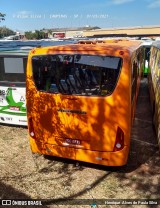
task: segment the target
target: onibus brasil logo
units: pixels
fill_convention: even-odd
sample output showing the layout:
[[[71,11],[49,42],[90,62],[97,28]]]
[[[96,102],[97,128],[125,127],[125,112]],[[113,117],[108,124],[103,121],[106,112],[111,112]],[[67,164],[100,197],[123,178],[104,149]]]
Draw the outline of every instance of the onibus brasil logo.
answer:
[[[21,102],[15,102],[14,97],[13,99],[13,95],[12,88],[8,88],[6,92],[4,91],[6,90],[1,91],[1,95],[5,96],[5,99],[7,103],[7,105],[3,106],[5,105],[1,106],[0,104],[0,113],[13,115],[22,116],[26,116],[26,107],[23,107],[24,103],[25,102],[20,101]],[[8,110],[13,110],[11,111],[6,111]],[[24,101],[24,99],[20,99],[22,100]]]

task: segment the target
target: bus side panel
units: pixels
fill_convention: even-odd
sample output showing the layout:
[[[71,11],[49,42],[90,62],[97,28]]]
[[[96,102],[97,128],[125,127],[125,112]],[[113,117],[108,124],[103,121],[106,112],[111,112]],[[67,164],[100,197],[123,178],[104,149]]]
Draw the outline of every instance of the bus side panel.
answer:
[[[150,70],[148,77],[149,87],[150,98],[152,110],[153,122],[156,132],[158,143],[160,149],[160,49],[153,46],[152,45],[151,51],[150,60],[149,64]]]
[[[141,78],[143,67],[143,54],[140,54],[144,51],[141,50],[140,49],[137,57],[137,53],[134,53],[132,56],[132,61],[130,66],[131,72],[131,103],[132,124],[133,124],[136,108],[137,100],[139,92]]]
[[[158,119],[159,124],[158,129],[158,138],[157,136],[158,140],[159,149],[160,151],[160,116]]]
[[[149,64],[149,68],[150,70],[148,76],[148,83],[150,98],[151,106],[153,115],[154,117],[155,109],[155,91],[154,84],[155,86],[154,81],[155,83],[154,78],[154,72],[155,64],[157,53],[157,49],[153,47],[151,48],[151,52]]]
[[[26,102],[25,75],[27,59],[27,54],[29,53],[25,51],[17,52],[18,50],[17,48],[11,49],[8,48],[6,52],[3,48],[0,52],[0,123],[8,124],[17,125],[27,126],[26,106]]]
[[[159,144],[160,140],[159,142],[159,136],[160,120],[160,50],[158,47],[157,52],[156,59],[154,69],[152,73],[153,86],[155,95],[155,104],[154,119],[154,123],[156,131],[158,142]]]

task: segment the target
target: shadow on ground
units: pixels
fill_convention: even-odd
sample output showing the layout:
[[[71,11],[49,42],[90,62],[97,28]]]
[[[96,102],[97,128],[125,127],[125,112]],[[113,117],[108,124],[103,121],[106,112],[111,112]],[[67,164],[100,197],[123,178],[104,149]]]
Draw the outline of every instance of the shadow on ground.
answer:
[[[34,160],[36,167],[36,172],[29,179],[32,185],[35,183],[34,188],[36,187],[39,191],[39,197],[43,196],[47,199],[54,199],[50,196],[55,196],[54,200],[46,201],[46,205],[53,202],[59,204],[60,201],[68,200],[70,198],[88,198],[89,195],[93,200],[100,196],[104,198],[108,197],[112,198],[129,197],[128,190],[134,190],[133,198],[139,196],[139,198],[154,199],[158,199],[160,191],[160,156],[155,134],[152,128],[152,116],[149,99],[147,84],[147,79],[142,79],[141,84],[140,91],[138,99],[134,125],[132,129],[131,142],[131,149],[127,165],[123,167],[108,167],[70,160],[46,156],[34,156]],[[22,193],[8,185],[1,183],[0,186],[0,192],[1,198],[22,198],[29,199],[28,195]],[[20,183],[25,184],[25,178],[18,179]],[[108,194],[112,191],[112,195]],[[146,206],[150,208],[150,205]]]
[[[122,188],[124,189],[123,185],[124,186],[128,186],[135,190],[138,194],[138,191],[146,193],[142,196],[147,199],[155,199],[159,198],[160,188],[160,176],[159,178],[160,170],[160,166],[159,162],[160,156],[156,138],[155,133],[152,127],[152,115],[147,84],[147,79],[143,79],[141,82],[140,90],[138,98],[136,111],[134,123],[132,130],[131,139],[131,147],[128,162],[126,166],[122,167],[108,167],[80,162],[64,159],[47,156],[43,157],[48,160],[49,167],[38,170],[41,172],[46,172],[51,171],[53,163],[62,163],[61,167],[57,170],[59,174],[60,173],[70,174],[70,168],[67,168],[72,164],[74,171],[82,171],[86,168],[91,168],[104,171],[103,176],[99,177],[97,180],[90,184],[89,189],[94,189],[97,185],[103,181],[107,180],[109,175],[114,174],[118,179],[121,183]],[[81,196],[89,190],[87,188],[69,196],[69,198],[74,198]],[[62,199],[56,199],[58,203]],[[70,178],[69,183],[73,182]],[[69,199],[67,197],[62,200]],[[150,207],[151,205],[146,206]]]

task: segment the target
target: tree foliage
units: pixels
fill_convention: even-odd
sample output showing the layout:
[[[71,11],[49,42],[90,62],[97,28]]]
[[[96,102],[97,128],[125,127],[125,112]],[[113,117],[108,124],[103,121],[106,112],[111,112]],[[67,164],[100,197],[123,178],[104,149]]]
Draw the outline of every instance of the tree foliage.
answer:
[[[36,39],[36,40],[40,39],[44,39],[46,36],[44,32],[36,30],[35,32],[30,32],[32,31],[25,32],[25,36],[26,38],[31,40]]]
[[[4,27],[0,27],[0,38],[5,37],[12,35],[15,35],[15,32],[12,30],[8,28]]]
[[[5,20],[5,16],[7,15],[0,12],[0,22],[3,20]]]

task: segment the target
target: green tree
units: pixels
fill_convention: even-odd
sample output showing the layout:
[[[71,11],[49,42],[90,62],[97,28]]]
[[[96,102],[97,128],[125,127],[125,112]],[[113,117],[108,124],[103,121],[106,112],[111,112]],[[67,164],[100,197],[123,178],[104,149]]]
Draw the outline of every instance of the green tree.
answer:
[[[15,32],[8,28],[4,27],[0,27],[0,38],[12,35],[15,35]]]
[[[48,35],[49,37],[53,37],[52,32],[52,30],[50,28],[48,31]]]
[[[30,32],[32,31],[25,32],[25,36],[26,38],[31,40],[34,39],[38,40],[39,39],[44,39],[45,37],[45,33],[41,31],[37,30],[34,32]]]
[[[33,34],[35,34],[30,31],[26,31],[28,32],[25,32],[25,36],[26,38],[31,40],[35,38],[34,37]]]
[[[0,12],[0,22],[3,20],[5,20],[5,16],[7,15]]]

